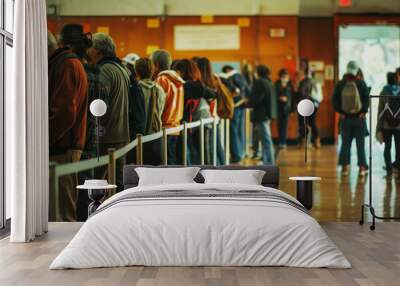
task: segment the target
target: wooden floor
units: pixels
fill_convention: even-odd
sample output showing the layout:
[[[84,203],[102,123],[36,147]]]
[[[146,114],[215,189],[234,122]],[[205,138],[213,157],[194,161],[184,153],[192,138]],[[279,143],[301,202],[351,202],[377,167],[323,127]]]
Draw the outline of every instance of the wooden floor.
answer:
[[[315,184],[313,215],[318,221],[358,221],[360,217],[360,209],[363,202],[367,202],[369,198],[368,194],[369,186],[368,184],[369,176],[359,177],[357,163],[356,151],[354,148],[352,154],[352,169],[349,176],[341,176],[340,169],[337,165],[337,146],[330,145],[318,150],[314,149],[310,149],[308,165],[304,163],[304,151],[296,147],[291,147],[278,153],[277,160],[277,164],[280,168],[280,189],[294,196],[296,192],[295,182],[287,180],[291,176],[318,176],[322,178],[322,181]],[[386,173],[383,168],[384,164],[383,157],[383,145],[374,145],[374,150],[373,163],[371,167],[373,174],[373,202],[378,215],[400,217],[400,179],[393,179],[387,180],[385,177]],[[253,160],[245,160],[243,164],[248,165],[257,164]]]
[[[378,223],[377,228],[373,233],[367,226],[361,226],[353,222],[333,222],[321,224],[332,239],[344,253],[354,267],[348,270],[336,269],[311,269],[279,267],[136,267],[76,270],[48,270],[49,264],[68,242],[80,227],[80,223],[51,223],[48,234],[29,244],[8,244],[8,238],[0,241],[0,286],[14,286],[25,285],[29,286],[62,285],[72,286],[79,285],[128,285],[147,286],[214,285],[239,286],[286,285],[290,286],[315,285],[366,285],[398,286],[400,269],[400,223],[396,222]]]

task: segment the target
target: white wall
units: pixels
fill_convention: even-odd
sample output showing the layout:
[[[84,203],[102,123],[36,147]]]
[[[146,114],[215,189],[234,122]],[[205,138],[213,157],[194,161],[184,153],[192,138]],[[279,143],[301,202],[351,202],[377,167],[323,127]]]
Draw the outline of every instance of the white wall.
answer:
[[[297,15],[299,11],[300,0],[47,0],[47,4],[54,4],[58,6],[58,14],[62,16],[75,15],[158,15],[162,14],[183,16],[188,15],[275,15]]]
[[[329,16],[337,12],[344,13],[366,13],[370,12],[381,13],[400,13],[400,0],[353,0],[353,7],[347,8],[337,8],[337,0],[47,0],[47,4],[55,4],[59,7],[58,11],[60,16],[75,15],[141,15],[145,16],[152,15],[163,15],[161,14],[182,16],[189,15],[290,15],[313,16]]]

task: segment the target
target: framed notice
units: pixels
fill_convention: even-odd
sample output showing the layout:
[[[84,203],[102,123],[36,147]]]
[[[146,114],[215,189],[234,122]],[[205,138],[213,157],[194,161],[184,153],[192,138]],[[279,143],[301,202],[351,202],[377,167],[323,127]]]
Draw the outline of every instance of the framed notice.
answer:
[[[270,28],[269,30],[269,34],[270,38],[284,38],[286,35],[286,30],[283,28]]]
[[[174,44],[175,50],[236,50],[240,49],[240,27],[237,25],[191,25],[187,26],[177,25],[174,28]]]
[[[324,71],[324,66],[325,66],[323,61],[311,61],[313,60],[309,61],[309,66],[312,72],[313,71]]]

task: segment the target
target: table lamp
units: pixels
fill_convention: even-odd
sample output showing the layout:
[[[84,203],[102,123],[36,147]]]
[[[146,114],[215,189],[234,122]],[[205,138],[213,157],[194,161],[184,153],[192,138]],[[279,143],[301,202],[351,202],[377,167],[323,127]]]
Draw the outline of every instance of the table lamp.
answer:
[[[310,116],[314,113],[314,108],[315,110],[314,104],[311,100],[307,99],[303,99],[298,103],[297,108],[298,113],[304,118],[304,125],[305,131],[304,129],[305,149],[305,163],[307,163],[307,148],[308,150],[307,141],[307,125],[306,118]]]

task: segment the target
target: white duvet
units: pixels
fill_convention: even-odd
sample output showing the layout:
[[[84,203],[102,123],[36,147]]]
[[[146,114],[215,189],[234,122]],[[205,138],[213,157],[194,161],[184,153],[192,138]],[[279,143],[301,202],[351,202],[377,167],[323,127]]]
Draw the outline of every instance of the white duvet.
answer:
[[[99,207],[104,209],[86,222],[68,245],[51,264],[50,269],[106,267],[135,265],[154,266],[277,266],[351,268],[350,264],[320,226],[312,217],[290,205],[258,199],[234,198],[165,198],[134,201],[126,201],[112,205],[115,200],[131,192],[174,190],[203,190],[207,188],[215,188],[221,190],[263,190],[283,195],[295,201],[292,197],[278,190],[261,186],[230,184],[185,184],[177,185],[138,187],[126,190],[113,196]]]

